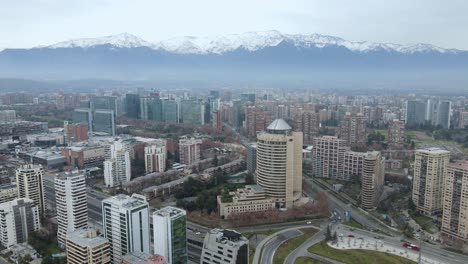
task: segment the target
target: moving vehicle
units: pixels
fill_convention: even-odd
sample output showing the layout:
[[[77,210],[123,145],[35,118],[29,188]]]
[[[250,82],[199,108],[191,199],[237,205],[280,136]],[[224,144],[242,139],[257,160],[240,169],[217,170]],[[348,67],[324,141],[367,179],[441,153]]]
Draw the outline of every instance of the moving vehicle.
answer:
[[[420,251],[420,247],[416,245],[409,243],[405,243],[404,242],[403,247],[417,251]]]

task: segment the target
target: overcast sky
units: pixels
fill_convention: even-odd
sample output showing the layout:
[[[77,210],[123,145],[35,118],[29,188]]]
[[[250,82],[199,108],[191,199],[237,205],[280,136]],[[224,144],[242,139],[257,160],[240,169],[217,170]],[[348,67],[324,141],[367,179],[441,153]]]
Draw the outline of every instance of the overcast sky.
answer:
[[[468,0],[300,0],[188,0],[184,1],[176,0],[0,0],[0,48],[26,48],[54,43],[75,38],[96,37],[127,32],[151,42],[185,35],[204,36],[276,29],[284,33],[319,33],[337,36],[353,41],[391,42],[405,44],[420,43],[430,43],[438,46],[468,50]]]

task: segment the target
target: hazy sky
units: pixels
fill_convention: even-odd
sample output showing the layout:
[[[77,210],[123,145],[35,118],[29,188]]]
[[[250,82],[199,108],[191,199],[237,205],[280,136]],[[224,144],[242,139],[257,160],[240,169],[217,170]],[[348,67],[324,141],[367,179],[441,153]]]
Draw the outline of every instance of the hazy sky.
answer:
[[[184,1],[176,0],[0,0],[0,48],[25,48],[58,42],[75,38],[94,37],[128,32],[151,42],[184,35],[203,36],[275,29],[285,33],[319,33],[337,36],[354,41],[394,42],[404,44],[423,42],[445,47],[464,49],[468,50],[468,0],[300,0],[188,0]]]

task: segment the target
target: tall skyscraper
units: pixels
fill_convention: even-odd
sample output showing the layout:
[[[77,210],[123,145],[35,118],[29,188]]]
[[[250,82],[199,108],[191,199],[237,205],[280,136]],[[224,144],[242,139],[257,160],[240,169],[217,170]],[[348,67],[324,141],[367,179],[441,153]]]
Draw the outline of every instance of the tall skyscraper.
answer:
[[[233,100],[230,114],[230,118],[229,118],[231,126],[232,126],[236,129],[242,126],[242,121],[244,120],[244,116],[243,103],[239,100]]]
[[[146,173],[159,172],[164,172],[166,168],[166,157],[167,153],[166,148],[164,142],[155,142],[157,143],[152,143],[144,148],[145,154],[145,163]]]
[[[313,138],[318,136],[319,135],[320,125],[320,119],[319,114],[312,111],[300,111],[294,116],[295,130],[296,131],[302,132],[303,134],[304,139],[303,140],[305,144],[310,144],[313,142]]]
[[[367,140],[366,127],[366,117],[361,113],[350,113],[348,111],[341,121],[338,133],[339,138],[345,140],[348,146],[361,145],[366,144]]]
[[[153,212],[154,249],[154,253],[163,256],[168,264],[187,263],[187,250],[186,227],[186,212],[181,209],[173,207],[166,207]]]
[[[408,100],[406,103],[406,107],[405,124],[410,126],[414,126],[421,125],[425,124],[427,108],[426,103],[420,101],[414,100]]]
[[[441,228],[442,233],[452,239],[459,240],[466,242],[468,241],[468,165],[468,161],[452,163],[448,164],[445,176],[443,196],[444,197],[443,204],[443,212]]]
[[[87,228],[88,224],[87,200],[86,187],[86,176],[83,174],[76,171],[74,172],[67,172],[55,177],[55,185],[56,205],[58,229],[57,232],[57,239],[60,246],[65,248],[65,242],[67,233],[80,229]]]
[[[255,173],[256,169],[256,163],[257,149],[257,145],[256,143],[252,143],[247,146],[246,165],[247,169],[249,173]]]
[[[346,145],[346,141],[339,139],[335,136],[324,136],[319,138],[314,138],[314,146],[312,156],[312,161],[313,165],[312,172],[315,177],[319,177],[337,179],[341,177],[344,155],[349,149]]]
[[[93,115],[92,124],[93,132],[98,132],[107,133],[108,135],[115,136],[116,134],[116,118],[115,113],[113,110],[101,109],[97,109],[93,111]]]
[[[179,116],[178,105],[177,101],[173,100],[163,100],[162,102],[163,116],[163,120],[166,122],[175,123],[179,123]]]
[[[66,238],[67,260],[67,264],[81,264],[85,263],[90,264],[111,264],[110,248],[110,244],[104,237],[97,235],[97,231],[93,229],[80,229],[72,232],[68,234]]]
[[[451,102],[449,101],[439,101],[437,107],[437,116],[436,121],[434,125],[437,126],[441,126],[446,129],[450,128],[451,120]]]
[[[13,245],[20,243],[28,242],[29,235],[33,232],[39,230],[40,226],[40,218],[38,206],[34,202],[33,200],[26,198],[21,198],[0,204],[0,243],[7,248]]]
[[[384,180],[384,158],[382,158],[381,153],[377,151],[367,152],[363,161],[363,170],[361,178],[361,207],[364,209],[372,209],[376,207],[379,198],[382,191]]]
[[[444,177],[451,153],[448,151],[437,148],[428,148],[426,149],[420,149],[415,152],[415,157],[412,195],[412,199],[418,211],[423,214],[428,215],[432,215],[440,213],[442,211],[443,199],[443,191]]]
[[[258,134],[257,139],[257,184],[264,188],[267,196],[274,198],[279,207],[284,207],[288,208],[292,207],[294,202],[300,199],[302,195],[302,132],[292,132],[292,128],[282,119],[276,119],[267,127],[266,131]]]
[[[180,163],[185,164],[191,164],[199,161],[200,159],[200,149],[202,142],[200,139],[195,139],[191,138],[193,139],[180,139],[179,142],[179,151]]]
[[[200,125],[204,125],[205,123],[205,105],[202,101],[198,100],[183,100],[180,104],[180,116],[182,123],[189,124]]]
[[[389,123],[387,133],[387,141],[390,145],[397,146],[402,146],[404,143],[405,132],[404,123],[397,119],[395,119]]]
[[[120,194],[115,196],[107,198],[102,201],[102,211],[104,236],[109,242],[111,246],[111,259],[112,263],[116,264],[120,263],[123,255],[132,252],[143,252],[149,254],[150,250],[149,208],[144,196],[134,194],[131,196]]]
[[[130,94],[126,94],[125,101],[125,108],[126,114],[128,117],[135,118],[139,118],[140,116],[140,97],[138,94],[134,94],[128,93]]]
[[[255,103],[256,99],[256,94],[254,93],[242,93],[240,97],[241,102],[245,103],[248,102]]]
[[[18,191],[18,198],[28,198],[34,201],[34,203],[38,208],[40,215],[44,215],[45,209],[45,197],[44,192],[43,179],[44,171],[41,165],[26,164],[28,165],[23,165],[16,170],[16,179]]]
[[[232,264],[249,263],[249,240],[234,230],[220,229],[214,229],[207,233],[204,240],[201,258],[201,263],[206,264],[220,264],[218,263]]]

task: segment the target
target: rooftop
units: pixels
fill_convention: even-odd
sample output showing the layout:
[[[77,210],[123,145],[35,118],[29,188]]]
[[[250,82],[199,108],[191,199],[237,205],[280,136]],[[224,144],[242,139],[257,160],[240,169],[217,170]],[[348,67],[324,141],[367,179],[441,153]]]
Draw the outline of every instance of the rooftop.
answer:
[[[140,195],[134,194],[131,196],[129,196],[125,194],[120,194],[107,198],[103,200],[103,203],[107,203],[126,208],[130,209],[138,207],[144,205],[148,206],[148,203],[146,201],[145,197]]]
[[[428,153],[441,154],[445,154],[450,153],[450,151],[444,150],[440,148],[432,147],[429,148],[421,149],[416,150],[416,152]]]
[[[153,215],[155,215],[163,217],[176,217],[186,215],[186,214],[185,210],[169,206],[162,208],[154,212]]]
[[[68,234],[67,239],[80,246],[85,247],[95,247],[103,244],[107,242],[107,241],[108,240],[101,236],[97,235],[97,233],[95,229],[78,229]]]
[[[277,119],[273,121],[267,128],[268,131],[287,131],[292,129],[287,122],[282,119]]]

